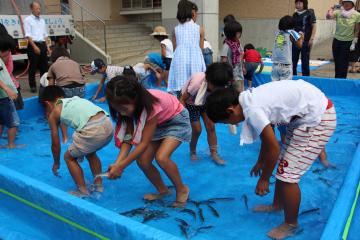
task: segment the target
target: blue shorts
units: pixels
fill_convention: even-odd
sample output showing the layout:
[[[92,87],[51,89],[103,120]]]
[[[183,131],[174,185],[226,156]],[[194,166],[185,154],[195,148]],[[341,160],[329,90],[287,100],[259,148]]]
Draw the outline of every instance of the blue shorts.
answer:
[[[0,99],[0,125],[3,125],[7,127],[7,128],[11,128],[19,126],[20,122],[20,120],[17,112],[15,106],[14,102],[9,98],[4,98]]]

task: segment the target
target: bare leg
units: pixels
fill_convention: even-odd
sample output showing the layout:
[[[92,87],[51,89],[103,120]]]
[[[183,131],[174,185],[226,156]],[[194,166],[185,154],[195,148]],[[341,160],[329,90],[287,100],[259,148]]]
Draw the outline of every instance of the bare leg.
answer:
[[[164,76],[164,80],[167,88],[168,84],[168,79],[169,71],[168,70],[164,70],[164,75],[163,73]]]
[[[285,222],[273,229],[268,233],[268,236],[275,239],[283,239],[290,236],[295,235],[299,230],[298,223],[297,218],[298,220],[298,215],[301,198],[301,193],[299,187],[297,183],[288,183],[279,181],[282,186],[282,194],[284,206]]]
[[[97,152],[95,152],[86,156],[87,160],[88,159],[91,171],[94,177],[102,172],[102,165],[100,160],[96,153]],[[95,179],[94,183],[95,187],[95,191],[99,192],[103,192],[102,179],[100,176],[99,178]]]
[[[83,171],[79,164],[78,164],[77,160],[70,155],[69,151],[68,150],[65,154],[64,158],[65,160],[70,173],[80,193],[87,195],[89,194],[85,183]]]
[[[208,117],[206,113],[203,113],[202,115],[205,125],[207,133],[207,139],[210,149],[211,156],[216,163],[220,165],[224,165],[225,163],[225,161],[218,155],[217,146],[217,138],[215,129],[215,125]]]
[[[350,62],[350,64],[351,68],[350,68],[349,72],[354,73],[356,73],[356,62]]]
[[[14,128],[8,128],[8,148],[14,148],[16,147],[15,143],[15,139],[17,131],[17,127],[12,127]]]
[[[191,122],[192,131],[192,135],[190,145],[190,157],[192,161],[198,160],[196,153],[196,148],[198,140],[202,130],[201,126],[200,121],[194,121],[196,122]]]
[[[166,138],[161,142],[160,146],[156,152],[155,158],[160,167],[161,167],[172,182],[176,189],[176,201],[173,206],[176,207],[183,206],[187,201],[189,193],[189,188],[185,185],[183,183],[177,166],[170,158],[172,154],[181,143],[181,142],[175,139],[171,138]]]
[[[331,168],[336,167],[328,161],[326,152],[325,148],[324,148],[319,155],[320,162],[327,168]]]
[[[149,147],[145,150],[137,160],[138,165],[152,184],[154,185],[157,190],[159,194],[146,194],[143,199],[150,200],[154,200],[170,194],[169,190],[163,181],[160,174],[158,170],[153,164],[152,162],[154,158],[156,152],[160,145],[160,143],[158,142],[152,142]]]
[[[61,130],[63,143],[67,143],[68,139],[67,126],[65,124],[61,124],[60,126]]]

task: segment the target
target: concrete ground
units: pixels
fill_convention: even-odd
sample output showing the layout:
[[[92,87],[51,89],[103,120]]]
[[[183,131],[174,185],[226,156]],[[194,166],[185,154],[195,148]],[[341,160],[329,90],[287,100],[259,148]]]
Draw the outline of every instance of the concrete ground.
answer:
[[[311,53],[311,59],[317,60],[318,59],[332,60],[332,53],[331,51],[332,39],[328,40],[315,46],[314,47]],[[320,67],[316,71],[311,71],[311,75],[313,76],[330,78],[334,77],[334,64],[332,61],[331,63]],[[27,74],[19,81],[21,82],[22,94],[24,98],[38,95],[30,92],[27,80]],[[134,64],[142,61],[145,55],[143,56],[134,56],[133,58],[129,58],[122,62],[121,65],[130,64]],[[97,81],[102,77],[99,75],[94,75],[86,74],[85,78],[88,83]],[[360,79],[360,73],[349,73],[348,76],[349,79]],[[20,73],[25,68],[24,64],[16,64],[16,69],[15,73]],[[37,79],[37,86],[39,86],[39,79]]]

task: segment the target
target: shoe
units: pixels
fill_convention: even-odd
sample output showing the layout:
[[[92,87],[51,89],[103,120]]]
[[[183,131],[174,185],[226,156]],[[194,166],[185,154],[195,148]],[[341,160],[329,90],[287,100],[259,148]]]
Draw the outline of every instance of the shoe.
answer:
[[[36,87],[31,87],[30,89],[31,93],[36,93],[37,90]]]

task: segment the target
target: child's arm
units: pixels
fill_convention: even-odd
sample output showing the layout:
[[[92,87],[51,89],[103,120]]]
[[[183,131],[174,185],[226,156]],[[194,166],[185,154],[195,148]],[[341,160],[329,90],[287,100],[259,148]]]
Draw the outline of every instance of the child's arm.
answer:
[[[57,107],[51,112],[49,116],[48,121],[51,132],[51,139],[52,143],[51,148],[54,161],[53,168],[52,166],[52,171],[55,176],[59,176],[57,171],[60,167],[60,158],[61,148],[59,135],[58,130],[58,122],[60,118],[60,112]]]
[[[156,129],[158,118],[157,116],[154,116],[151,120],[147,121],[144,128],[142,133],[142,137],[140,143],[136,146],[135,150],[130,153],[125,157],[120,153],[118,158],[116,162],[112,165],[109,168],[109,179],[114,179],[120,176],[125,168],[129,165],[142,154],[152,141],[152,138]],[[128,152],[131,150],[124,146],[124,150]]]
[[[11,90],[4,82],[0,80],[0,88],[4,90],[9,97],[10,99],[15,100],[17,99],[17,93]]]
[[[280,151],[280,147],[275,136],[274,131],[269,123],[263,130],[260,136],[262,141],[260,153],[259,158],[257,165],[262,165],[261,174],[260,179],[259,179],[255,190],[256,194],[261,196],[265,195],[270,192],[269,189],[269,180],[276,165]],[[257,173],[260,174],[259,170]]]
[[[106,78],[103,76],[99,83],[98,87],[95,94],[92,98],[92,100],[95,100],[102,89]]]
[[[184,91],[184,93],[183,91],[179,100],[182,105],[185,106],[187,101],[188,100],[190,96],[188,92],[186,91]]]
[[[200,41],[199,45],[202,50],[204,47],[205,34],[204,29],[203,27],[200,27]]]
[[[166,57],[166,48],[165,44],[161,44],[161,57],[164,58]]]

